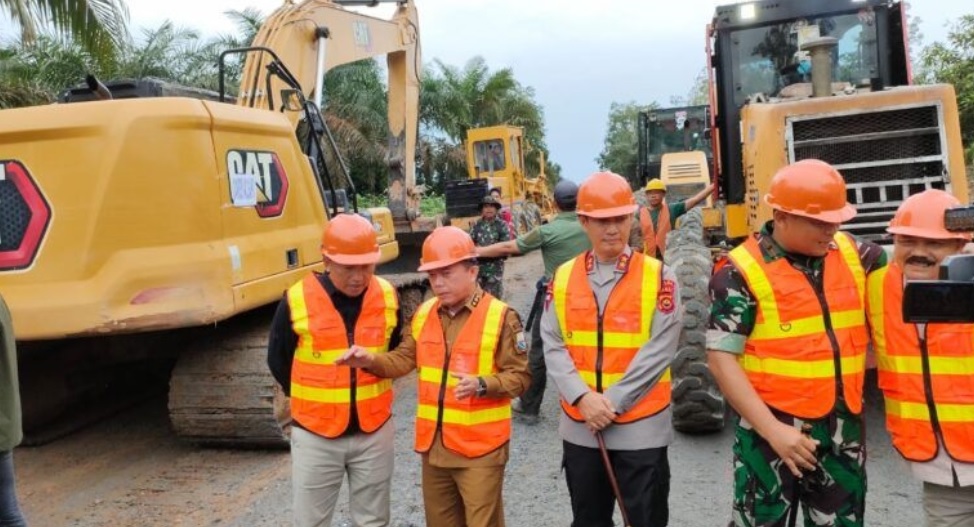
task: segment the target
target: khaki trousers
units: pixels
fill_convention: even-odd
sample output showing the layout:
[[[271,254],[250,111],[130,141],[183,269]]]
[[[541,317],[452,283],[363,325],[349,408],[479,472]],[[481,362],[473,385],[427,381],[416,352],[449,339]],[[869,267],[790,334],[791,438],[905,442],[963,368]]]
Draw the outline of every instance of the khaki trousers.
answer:
[[[924,482],[923,489],[923,503],[927,518],[927,527],[974,527],[974,486],[960,487],[950,487]]]
[[[330,527],[342,483],[347,471],[349,482],[349,500],[351,520],[354,527],[387,527],[390,523],[390,482],[393,471],[394,449],[394,425],[391,419],[373,434],[360,433],[331,440],[297,427],[292,428],[291,445],[294,519],[297,527]]]
[[[482,467],[460,468],[443,468],[429,465],[428,456],[422,455],[422,485],[427,527],[505,527],[502,498],[502,488],[505,465]]]

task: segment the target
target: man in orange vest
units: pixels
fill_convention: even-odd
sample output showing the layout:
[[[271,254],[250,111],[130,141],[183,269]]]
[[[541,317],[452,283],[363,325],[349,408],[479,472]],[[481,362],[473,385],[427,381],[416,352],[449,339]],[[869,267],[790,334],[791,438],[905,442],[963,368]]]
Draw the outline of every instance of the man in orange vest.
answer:
[[[972,234],[946,231],[943,212],[961,204],[955,197],[941,190],[928,190],[907,198],[898,209],[887,230],[894,239],[893,259],[888,267],[870,274],[868,281],[868,312],[879,370],[879,384],[885,395],[886,422],[894,447],[910,464],[913,475],[923,482],[923,501],[929,527],[974,526],[974,324],[915,324],[904,322],[902,313],[904,283],[911,280],[937,280],[939,264],[948,256],[961,253]]]
[[[576,527],[609,527],[613,525],[614,493],[599,448],[599,435],[603,438],[631,527],[667,526],[670,475],[667,448],[672,439],[669,365],[675,353],[681,329],[681,309],[675,273],[659,261],[632,250],[627,243],[636,202],[628,182],[616,173],[599,172],[587,177],[578,190],[576,212],[593,248],[559,266],[549,284],[541,324],[547,368],[560,394],[562,411],[559,432],[563,440],[563,465]]]
[[[729,262],[711,278],[710,290],[713,301],[707,339],[709,366],[726,398],[739,414],[734,449],[734,524],[740,527],[796,525],[799,508],[803,509],[805,526],[862,526],[864,509],[865,483],[862,407],[866,351],[869,339],[865,316],[865,285],[867,272],[886,266],[883,248],[837,230],[857,213],[846,201],[846,184],[837,170],[820,160],[803,160],[782,168],[773,176],[765,201],[773,210],[773,220],[729,253]]]
[[[686,200],[673,204],[667,204],[664,200],[666,193],[666,185],[659,179],[654,178],[648,182],[645,188],[647,207],[640,207],[630,232],[629,245],[646,254],[662,261],[664,256],[666,236],[678,218],[707,198],[713,191],[713,183],[709,183],[699,192]]]
[[[517,312],[478,287],[475,245],[468,234],[456,227],[439,227],[423,243],[420,271],[426,271],[435,297],[423,303],[416,311],[399,347],[390,354],[374,354],[359,346],[352,346],[340,363],[363,368],[380,377],[398,377],[417,370],[418,385],[415,450],[422,455],[422,482],[426,520],[428,527],[504,527],[502,487],[505,466],[508,459],[511,427],[511,399],[521,394],[530,383],[525,346],[518,336],[523,330]]]
[[[347,472],[349,481],[350,514],[353,525],[378,527],[390,525],[390,487],[394,454],[394,424],[390,421],[393,396],[391,381],[374,376],[367,371],[333,364],[352,344],[382,355],[399,342],[401,322],[396,288],[373,273],[380,256],[375,229],[369,221],[358,215],[338,214],[326,224],[321,247],[326,273],[311,273],[287,291],[275,314],[269,339],[268,362],[272,374],[291,399],[292,426],[291,441],[294,516],[296,526],[330,525],[342,482]]]

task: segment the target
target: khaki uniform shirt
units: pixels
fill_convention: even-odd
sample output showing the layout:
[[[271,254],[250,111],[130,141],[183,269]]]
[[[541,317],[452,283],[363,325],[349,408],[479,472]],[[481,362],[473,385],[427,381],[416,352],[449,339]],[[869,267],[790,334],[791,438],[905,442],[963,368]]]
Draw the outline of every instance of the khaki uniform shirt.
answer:
[[[522,325],[518,313],[512,308],[507,309],[494,361],[498,371],[495,375],[484,377],[487,389],[487,396],[497,398],[504,397],[513,399],[525,391],[530,383],[531,378],[527,365],[527,357]],[[380,377],[397,377],[405,375],[416,368],[416,343],[410,323],[404,326],[402,342],[394,351],[376,356],[373,364],[369,371]],[[445,468],[462,468],[505,465],[509,456],[509,444],[478,458],[468,458],[447,449],[442,443],[441,434],[438,428],[431,450],[427,452],[429,463],[433,466]],[[441,319],[448,355],[461,329],[485,293],[479,287],[470,300],[453,314],[443,305],[438,310]]]

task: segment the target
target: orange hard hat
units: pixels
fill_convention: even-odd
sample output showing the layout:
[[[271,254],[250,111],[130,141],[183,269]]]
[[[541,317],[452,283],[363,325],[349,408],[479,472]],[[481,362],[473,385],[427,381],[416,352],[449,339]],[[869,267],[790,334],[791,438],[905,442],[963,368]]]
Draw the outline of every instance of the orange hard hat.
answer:
[[[764,199],[773,209],[834,224],[842,223],[851,219],[856,215],[856,210],[846,201],[846,186],[843,178],[837,170],[827,163],[816,159],[806,159],[791,164],[779,169],[772,179],[769,192]]]
[[[417,270],[421,272],[447,267],[462,261],[476,259],[475,245],[469,234],[455,226],[437,227],[424,241],[422,248],[421,266]]]
[[[898,234],[930,239],[956,239],[970,241],[972,237],[971,233],[957,232],[950,232],[945,228],[944,213],[948,209],[961,206],[960,201],[952,195],[942,190],[930,189],[911,196],[904,201],[897,210],[886,231],[892,234]]]
[[[597,172],[590,175],[581,185],[578,191],[576,211],[578,215],[596,218],[607,218],[628,215],[634,213],[637,207],[633,192],[627,180],[620,175],[610,172]]]
[[[377,241],[376,231],[371,222],[363,217],[355,214],[342,213],[335,216],[328,221],[323,233],[321,248],[323,256],[340,265],[364,265],[377,263],[380,258],[380,250]]]

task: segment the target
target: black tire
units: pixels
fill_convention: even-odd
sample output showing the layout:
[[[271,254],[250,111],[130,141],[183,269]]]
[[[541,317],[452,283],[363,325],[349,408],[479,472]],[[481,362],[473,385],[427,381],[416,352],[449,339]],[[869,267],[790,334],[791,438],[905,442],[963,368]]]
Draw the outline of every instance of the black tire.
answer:
[[[711,252],[703,243],[702,212],[698,209],[692,209],[683,216],[675,229],[668,234],[664,258],[667,265],[675,271],[679,285],[680,297],[684,309],[683,324],[678,350],[671,364],[673,425],[676,430],[686,433],[704,433],[720,431],[724,426],[726,419],[726,402],[707,366],[706,353],[706,328],[710,306],[708,285],[712,270]]]

